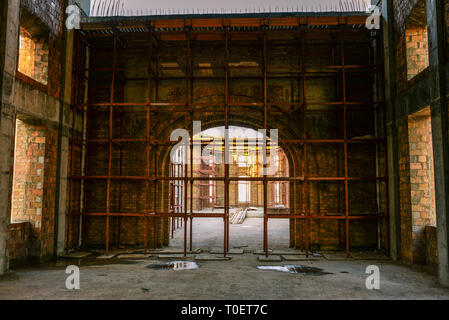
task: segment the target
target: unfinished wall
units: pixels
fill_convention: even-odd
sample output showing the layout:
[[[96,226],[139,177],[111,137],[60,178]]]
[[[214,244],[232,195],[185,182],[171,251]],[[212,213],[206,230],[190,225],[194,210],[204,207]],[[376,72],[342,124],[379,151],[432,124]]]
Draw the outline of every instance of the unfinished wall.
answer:
[[[2,105],[1,115],[2,147],[1,172],[8,172],[1,180],[2,205],[0,215],[2,219],[0,225],[7,227],[6,252],[6,264],[0,261],[1,267],[15,264],[30,257],[40,260],[52,259],[55,253],[57,200],[59,195],[58,169],[61,163],[59,140],[60,135],[64,130],[62,122],[69,126],[70,119],[64,118],[61,91],[63,87],[62,77],[63,35],[63,0],[41,1],[25,1],[4,1],[6,7],[2,9],[1,41],[4,49],[0,52],[2,76],[7,75],[7,82],[0,82],[1,91],[8,94],[1,97]],[[28,59],[34,61],[28,65],[31,70],[24,70],[19,51],[20,27],[28,31],[32,41]],[[13,182],[14,168],[14,149],[16,137],[18,141],[16,171],[17,180]],[[20,119],[26,128],[20,126],[15,130],[16,119]],[[0,238],[0,249],[4,247]],[[0,268],[0,274],[5,269]],[[7,220],[3,221],[4,214]]]
[[[6,245],[8,249],[9,259],[9,266],[12,268],[25,263],[29,261],[30,241],[30,234],[31,224],[28,222],[23,222],[19,223],[13,223],[8,226],[8,231],[9,237]]]
[[[233,158],[233,163],[229,165],[229,173],[231,177],[260,177],[261,175],[263,156],[256,151],[253,144],[250,151],[244,150],[242,146],[236,147],[231,147],[230,158]],[[193,200],[193,210],[203,210],[212,207],[210,187],[213,186],[214,190],[213,201],[214,206],[220,207],[224,207],[224,185],[212,181],[198,181],[194,183]],[[246,181],[248,190],[246,199],[239,198],[239,182],[230,182],[230,205],[233,207],[263,207],[263,186],[262,182],[254,181]],[[222,177],[225,175],[224,170],[224,155],[219,150],[224,146],[224,142],[220,140],[220,142],[216,142],[214,153],[214,162],[208,165],[204,162],[209,159],[203,158],[203,164],[193,164],[193,172],[195,177]],[[288,196],[289,190],[288,182],[269,182],[267,191],[268,207],[272,208],[276,205],[284,205],[287,209],[289,206]],[[279,148],[278,153],[278,161],[275,165],[277,171],[270,177],[289,177],[289,171],[288,161],[283,150]],[[201,159],[198,151],[194,150],[194,159]],[[275,197],[275,183],[279,184],[279,190]],[[245,152],[247,153],[242,159],[241,154]],[[246,163],[239,161],[249,161]]]
[[[393,147],[389,153],[390,165],[389,178],[392,182],[390,190],[393,211],[391,223],[394,229],[392,252],[395,257],[411,263],[424,263],[435,266],[438,260],[440,281],[447,284],[446,256],[445,247],[446,212],[445,205],[447,196],[445,192],[445,158],[447,118],[447,105],[445,99],[440,99],[440,95],[444,95],[446,82],[442,65],[447,63],[440,58],[446,55],[446,45],[441,47],[440,41],[444,31],[439,28],[442,19],[447,21],[447,1],[442,2],[430,0],[408,1],[397,0],[383,6],[385,15],[389,25],[384,34],[388,40],[386,44],[387,60],[386,69],[389,73],[386,90],[390,90],[388,104],[388,116],[390,140]],[[417,118],[422,112],[427,112],[428,118]],[[438,228],[438,243],[435,237]],[[431,172],[433,167],[435,174]]]
[[[24,75],[31,78],[36,81],[42,83],[43,85],[47,85],[48,75],[48,37],[42,36],[39,38],[35,37],[22,27],[21,26],[20,31],[18,66],[18,71]]]
[[[42,124],[17,120],[16,131],[16,144],[15,153],[11,219],[11,224],[26,222],[30,223],[30,231],[29,256],[44,259],[53,255],[54,237],[54,228],[56,192],[57,140],[57,135],[55,129],[49,128]]]
[[[36,1],[28,0],[20,0],[21,14],[21,25],[28,31],[43,29],[37,24],[42,24],[45,29],[48,30],[48,38],[35,38],[35,49],[38,54],[35,55],[35,72],[36,80],[45,84],[46,77],[49,79],[47,88],[48,94],[56,98],[60,98],[61,92],[62,52],[62,44],[64,8],[63,4],[63,0]],[[49,65],[47,71],[45,65]]]
[[[16,138],[14,164],[14,173],[11,222],[19,222],[28,221],[37,229],[41,228],[42,204],[44,189],[44,171],[45,149],[46,143],[45,132],[39,126],[29,125],[17,119],[16,124]]]
[[[421,71],[427,67],[428,62],[422,55],[418,55],[422,51],[426,52],[425,47],[427,43],[425,36],[427,36],[426,27],[427,29],[426,8],[426,0],[393,0],[394,19],[396,48],[396,80],[397,94],[399,94],[408,87],[408,81],[415,77]]]
[[[107,240],[112,247],[129,246],[142,246],[148,238],[150,247],[166,245],[168,230],[168,219],[148,217],[148,228],[142,215],[146,211],[169,212],[169,183],[161,181],[157,183],[157,198],[153,180],[146,186],[143,176],[169,175],[169,156],[170,146],[151,144],[149,151],[150,162],[147,168],[145,151],[147,118],[145,105],[151,89],[151,101],[162,105],[150,108],[150,141],[167,141],[173,129],[189,127],[193,120],[202,120],[202,129],[224,125],[224,114],[213,110],[220,110],[225,94],[223,65],[225,60],[222,40],[192,40],[192,68],[191,96],[186,86],[187,51],[186,41],[157,39],[153,46],[151,67],[152,81],[148,84],[149,64],[147,39],[138,35],[123,36],[116,43],[115,63],[112,62],[114,44],[112,37],[90,38],[90,49],[87,134],[88,142],[86,168],[88,177],[84,179],[86,188],[85,212],[82,225],[82,244],[86,247],[104,247]],[[306,169],[310,178],[307,193],[300,181],[290,184],[291,211],[298,214],[308,209],[309,215],[324,217],[310,222],[310,244],[313,249],[342,249],[345,245],[345,221],[325,216],[345,216],[344,151],[343,104],[334,106],[336,100],[354,104],[347,110],[348,177],[363,177],[348,182],[348,215],[363,217],[349,221],[349,242],[352,248],[381,248],[387,245],[386,226],[378,216],[386,213],[384,147],[374,147],[383,133],[377,130],[383,118],[376,118],[372,102],[380,99],[380,93],[373,90],[374,72],[348,71],[344,90],[341,71],[331,71],[325,67],[342,64],[342,50],[339,39],[329,36],[315,38],[312,31],[304,46],[304,63],[311,70],[305,78],[299,76],[297,67],[301,52],[301,42],[282,32],[280,38],[276,35],[268,38],[267,49],[268,72],[267,99],[271,105],[268,127],[279,129],[280,139],[302,139],[305,133],[310,142],[305,160],[301,143],[281,145],[289,160],[290,176],[304,175]],[[260,79],[262,58],[260,38],[254,37],[242,41],[237,33],[229,45],[230,78],[229,101],[233,105],[229,120],[230,125],[259,129],[264,127],[260,107],[250,104],[263,102],[263,83]],[[365,33],[348,37],[348,44],[344,50],[346,65],[356,66],[373,64],[371,43]],[[298,247],[305,244],[305,225],[297,219],[291,223],[291,244]],[[110,107],[102,105],[112,100],[128,104],[112,109],[112,133],[109,128]],[[302,102],[307,102],[308,121],[303,122],[300,111]],[[190,102],[196,111],[201,107],[202,113],[197,112],[185,117],[186,105]],[[111,97],[111,67],[117,68]],[[73,213],[73,225],[78,226],[78,213]],[[110,176],[108,159],[111,152]],[[113,142],[110,149],[108,143],[112,136]],[[78,238],[78,234],[72,232],[72,238]],[[121,46],[127,42],[126,50]],[[304,80],[307,90],[303,91]]]
[[[410,161],[410,175],[411,197],[413,253],[413,258],[414,262],[425,262],[426,239],[425,230],[425,226],[436,226],[435,197],[435,193],[433,161],[432,135],[430,113],[430,109],[424,109],[424,111],[410,116],[408,125],[409,133]],[[430,243],[429,246],[434,246]]]
[[[406,38],[407,80],[411,80],[421,72],[425,70],[429,66],[428,55],[427,26],[423,27],[416,27],[412,26],[412,27],[406,29]]]

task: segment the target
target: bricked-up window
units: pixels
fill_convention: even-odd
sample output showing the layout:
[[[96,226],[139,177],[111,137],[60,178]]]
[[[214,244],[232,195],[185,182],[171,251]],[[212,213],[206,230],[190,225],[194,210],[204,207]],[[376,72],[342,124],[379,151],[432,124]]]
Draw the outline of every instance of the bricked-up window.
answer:
[[[46,131],[43,125],[26,122],[16,119],[16,126],[13,183],[13,188],[11,218],[11,222],[30,222],[33,228],[40,228],[42,223],[42,214],[45,154]]]
[[[423,259],[426,245],[425,236],[425,230],[426,226],[436,226],[435,195],[434,170],[430,108],[428,107],[421,111],[410,116],[408,120],[409,151],[410,159],[410,182],[412,221],[412,232],[414,261]]]
[[[18,67],[18,71],[32,79],[45,85],[47,85],[48,79],[48,68],[49,46],[49,31],[39,20],[25,10],[21,10],[19,44]]]
[[[407,69],[407,78],[409,81],[429,66],[428,41],[426,6],[426,1],[422,0],[417,3],[407,20],[406,25],[406,47]]]

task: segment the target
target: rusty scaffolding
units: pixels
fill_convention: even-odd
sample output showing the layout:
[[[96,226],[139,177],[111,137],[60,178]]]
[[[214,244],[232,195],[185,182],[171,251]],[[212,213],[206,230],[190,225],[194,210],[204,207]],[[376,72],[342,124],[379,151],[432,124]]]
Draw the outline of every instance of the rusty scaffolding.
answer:
[[[348,113],[355,110],[380,114],[382,126],[385,127],[382,60],[375,43],[381,41],[380,31],[369,31],[361,27],[367,17],[363,16],[312,17],[262,18],[142,20],[135,25],[117,23],[113,25],[100,21],[85,25],[77,34],[77,47],[74,66],[73,125],[71,141],[71,157],[69,189],[69,204],[66,229],[67,250],[72,246],[72,223],[88,216],[106,216],[105,235],[105,252],[110,250],[110,218],[143,217],[145,225],[145,253],[149,247],[148,224],[150,219],[157,220],[163,218],[182,219],[184,228],[184,254],[187,254],[188,229],[190,221],[190,249],[192,249],[192,219],[210,217],[223,219],[224,226],[223,243],[225,257],[229,248],[229,187],[231,182],[246,181],[255,181],[263,183],[264,222],[263,249],[267,256],[269,251],[268,226],[269,219],[290,219],[295,229],[300,231],[298,247],[310,254],[310,222],[320,220],[344,221],[345,230],[345,250],[348,256],[350,249],[349,233],[351,221],[371,219],[388,226],[388,203],[382,198],[378,203],[378,212],[371,214],[354,214],[349,207],[349,182],[368,182],[387,187],[386,160],[382,170],[374,176],[350,176],[348,172],[348,147],[352,144],[374,144],[377,149],[385,147],[385,135],[353,139],[348,136],[347,123]],[[270,114],[285,114],[282,108],[292,108],[288,116],[295,116],[303,134],[295,139],[279,139],[279,145],[301,147],[300,163],[303,174],[299,176],[283,177],[230,177],[229,164],[225,164],[224,177],[195,177],[193,167],[185,164],[183,169],[168,176],[160,175],[158,165],[158,146],[174,145],[172,141],[158,140],[151,137],[151,125],[161,113],[185,114],[185,125],[193,138],[193,115],[215,112],[224,114],[223,121],[226,130],[230,125],[230,115],[249,111],[235,108],[258,108],[263,116],[263,129],[269,130]],[[130,103],[119,101],[116,87],[118,83],[117,74],[125,67],[118,64],[126,49],[121,38],[128,34],[145,35],[149,52],[148,93],[147,101],[143,103]],[[186,49],[186,67],[184,76],[170,78],[185,81],[186,91],[185,102],[159,102],[152,94],[152,80],[160,79],[161,66],[153,63],[152,58],[158,51],[158,39],[182,41]],[[317,144],[344,146],[344,174],[339,176],[318,176],[309,174],[308,161],[309,148]],[[124,143],[143,143],[146,147],[146,169],[144,175],[136,176],[113,175],[112,168],[113,146]],[[333,214],[322,215],[310,211],[310,184],[330,181],[344,184],[344,211]],[[145,211],[140,213],[111,212],[111,186],[112,182],[142,181],[145,185]],[[283,32],[293,34],[300,56],[297,67],[267,65],[267,34]],[[340,63],[326,66],[309,65],[304,51],[308,34],[325,34],[339,40]],[[207,181],[224,182],[224,213],[194,213],[192,199],[194,184]],[[262,102],[234,102],[230,100],[230,82],[239,77],[231,74],[231,70],[244,69],[258,69],[262,75],[249,77],[262,81]],[[316,112],[336,112],[343,111],[342,125],[344,134],[342,139],[310,139],[307,133],[307,115]],[[332,78],[337,74],[341,77],[342,100],[338,101],[308,102],[306,96],[309,76],[321,72],[332,72]],[[113,133],[113,119],[116,112],[130,112],[137,107],[134,111],[146,114],[146,137],[142,139],[117,138]],[[193,67],[192,56],[192,37],[196,40],[219,40],[223,42],[224,66]],[[82,53],[89,44],[90,39],[100,37],[113,39],[113,54],[112,65],[105,70],[89,69]],[[76,209],[73,204],[79,196],[84,202],[87,198],[74,190],[88,180],[104,181],[106,185],[106,212],[86,212],[85,205]],[[249,39],[258,41],[263,63],[258,66],[230,66],[229,50],[236,34],[240,40]],[[107,175],[90,175],[85,164],[80,171],[75,168],[77,159],[86,163],[87,154],[80,159],[75,151],[92,143],[101,143],[108,146]],[[348,73],[367,73],[373,75],[376,96],[364,101],[347,101],[346,82]],[[267,189],[270,182],[289,182],[292,200],[290,214],[269,214],[268,209]],[[199,78],[223,79],[224,99],[222,103],[193,103],[193,84]],[[370,65],[345,65],[345,37],[354,32],[365,34],[371,40],[365,45],[370,57]],[[91,72],[111,72],[110,99],[92,104],[84,98],[85,82]],[[296,80],[303,101],[269,102],[267,96],[268,81],[273,78]],[[78,129],[80,118],[89,122],[89,112],[98,107],[107,108],[109,115],[108,139],[90,139],[85,132],[88,127],[85,122],[81,124],[82,129]],[[178,202],[167,212],[158,212],[156,201],[161,192],[158,188],[158,182],[167,182],[176,187],[176,182],[182,182],[184,202]],[[201,77],[194,74],[194,70],[215,69],[224,71],[224,76]],[[291,70],[289,75],[273,75],[275,70]],[[315,110],[312,106],[328,106],[326,110]],[[148,190],[154,184],[153,195],[151,199]],[[150,171],[150,164],[153,160],[155,165],[154,172]],[[193,142],[190,146],[191,164],[193,155]],[[381,213],[380,204],[383,200],[386,207]],[[153,241],[157,240],[157,222]],[[154,209],[150,213],[149,206],[152,200]],[[381,156],[386,157],[386,152],[379,152]],[[154,150],[154,158],[151,157],[150,150]],[[380,243],[380,233],[376,240]]]
[[[216,180],[206,180],[204,181],[199,181],[197,185],[193,186],[197,188],[191,201],[197,203],[197,211],[203,210],[203,208],[210,208],[213,210],[215,209],[217,200],[217,185]],[[217,170],[215,161],[215,157],[214,148],[209,156],[205,156],[201,155],[200,158],[201,163],[200,163],[198,168],[193,172],[195,176],[202,177],[217,177]]]
[[[170,212],[177,213],[182,213],[184,206],[183,200],[184,200],[183,196],[184,190],[184,182],[180,180],[170,180]],[[170,176],[178,178],[183,176],[183,165],[179,162],[175,163],[171,162],[170,165]],[[176,229],[181,228],[183,220],[178,217],[170,217],[171,221],[170,226],[171,224],[171,235],[173,239],[174,233]]]

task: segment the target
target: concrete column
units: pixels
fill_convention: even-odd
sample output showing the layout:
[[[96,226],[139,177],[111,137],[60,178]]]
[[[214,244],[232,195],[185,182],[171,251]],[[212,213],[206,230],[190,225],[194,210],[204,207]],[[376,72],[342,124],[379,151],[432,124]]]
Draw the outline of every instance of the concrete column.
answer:
[[[449,157],[448,106],[448,102],[446,90],[445,60],[444,49],[445,36],[444,27],[444,0],[427,0],[427,15],[429,46],[429,62],[431,69],[430,77],[432,132],[433,140],[435,187],[437,226],[438,253],[439,267],[439,280],[441,285],[449,287],[449,249],[448,245],[449,229]]]
[[[57,234],[56,243],[56,255],[59,256],[64,254],[65,246],[65,236],[66,214],[67,208],[66,204],[67,198],[68,183],[69,183],[67,175],[68,171],[69,151],[69,140],[68,136],[64,135],[60,135],[61,142],[60,147],[59,181],[58,180],[59,188],[59,194],[57,199],[58,203],[58,212],[54,213],[57,215],[56,224],[56,228],[55,233]]]
[[[385,69],[385,91],[386,109],[387,125],[386,132],[387,136],[388,176],[388,183],[389,219],[390,227],[389,231],[390,235],[390,255],[393,260],[400,259],[401,227],[400,221],[399,182],[398,135],[397,134],[395,98],[396,96],[396,66],[395,55],[394,18],[392,1],[383,1],[381,10],[382,14],[382,20],[384,37]]]
[[[18,42],[19,22],[19,1],[7,0],[1,2],[0,19],[1,23],[0,28],[0,274],[4,274],[8,268],[8,255],[6,245],[8,235],[7,230],[10,220],[13,157],[14,141],[15,108],[13,104],[14,88],[14,83],[16,68]]]
[[[71,128],[73,124],[71,106],[72,76],[72,65],[74,46],[74,30],[65,30],[64,41],[64,48],[65,58],[63,64],[63,73],[62,77],[63,89],[63,98],[61,104],[59,139],[58,174],[58,191],[56,208],[57,208],[55,223],[56,245],[56,256],[63,255],[65,251],[66,224],[67,208],[66,204],[67,198],[67,191],[69,187],[69,180],[68,176],[70,156],[70,138]]]

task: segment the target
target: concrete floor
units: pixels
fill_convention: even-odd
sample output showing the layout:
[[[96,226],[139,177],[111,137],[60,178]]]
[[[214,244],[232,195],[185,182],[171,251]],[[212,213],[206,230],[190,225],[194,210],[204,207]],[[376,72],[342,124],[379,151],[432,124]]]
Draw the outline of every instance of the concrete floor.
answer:
[[[231,225],[230,247],[245,246],[245,255],[234,255],[230,261],[218,261],[198,262],[200,269],[179,271],[149,269],[144,267],[153,263],[162,263],[155,256],[142,260],[123,260],[115,258],[108,260],[99,260],[94,255],[83,260],[71,259],[61,260],[48,264],[17,269],[13,272],[0,278],[0,299],[234,299],[238,300],[253,299],[443,299],[449,299],[449,290],[439,287],[436,276],[430,275],[419,268],[401,265],[388,260],[358,260],[341,258],[337,261],[329,260],[324,256],[314,257],[314,261],[262,263],[250,250],[262,250],[263,218],[249,218],[241,225]],[[223,247],[223,221],[219,218],[203,218],[194,220],[194,248],[206,250]],[[272,220],[270,224],[270,248],[286,251],[295,251],[288,248],[288,220]],[[290,274],[273,271],[259,270],[256,266],[267,265],[282,266],[286,264],[298,264],[320,268],[329,273],[325,275],[312,275]],[[81,290],[70,291],[65,288],[66,273],[65,266],[74,264],[80,266]],[[367,265],[377,265],[380,269],[380,290],[366,290],[365,281],[368,276],[365,272]],[[183,248],[183,229],[178,229],[168,250]],[[190,255],[187,260],[194,261],[194,255]]]
[[[263,218],[246,218],[242,224],[230,224],[230,248],[237,247],[254,250],[263,250]],[[209,249],[223,247],[224,237],[224,224],[222,218],[198,218],[193,220],[193,248]],[[269,247],[273,249],[285,249],[289,247],[289,219],[270,219],[268,226],[268,235]],[[184,247],[184,228],[180,228],[175,231],[174,237],[170,242],[170,248],[179,249]]]
[[[0,299],[239,299],[370,299],[449,299],[449,290],[439,287],[436,278],[418,269],[396,264],[389,261],[366,261],[360,260],[330,261],[323,258],[317,261],[300,262],[302,265],[318,267],[331,274],[318,276],[310,275],[290,274],[272,271],[258,270],[258,265],[282,265],[286,263],[259,263],[255,255],[249,253],[242,255],[235,255],[232,260],[224,262],[200,262],[200,269],[181,271],[145,269],[151,263],[159,263],[153,259],[126,261],[115,259],[100,262],[93,257],[81,261],[80,268],[81,289],[70,291],[65,288],[65,265],[80,263],[76,260],[59,262],[55,264],[20,269],[0,279]],[[378,265],[380,269],[380,290],[369,290],[365,288],[366,267],[373,264]]]

